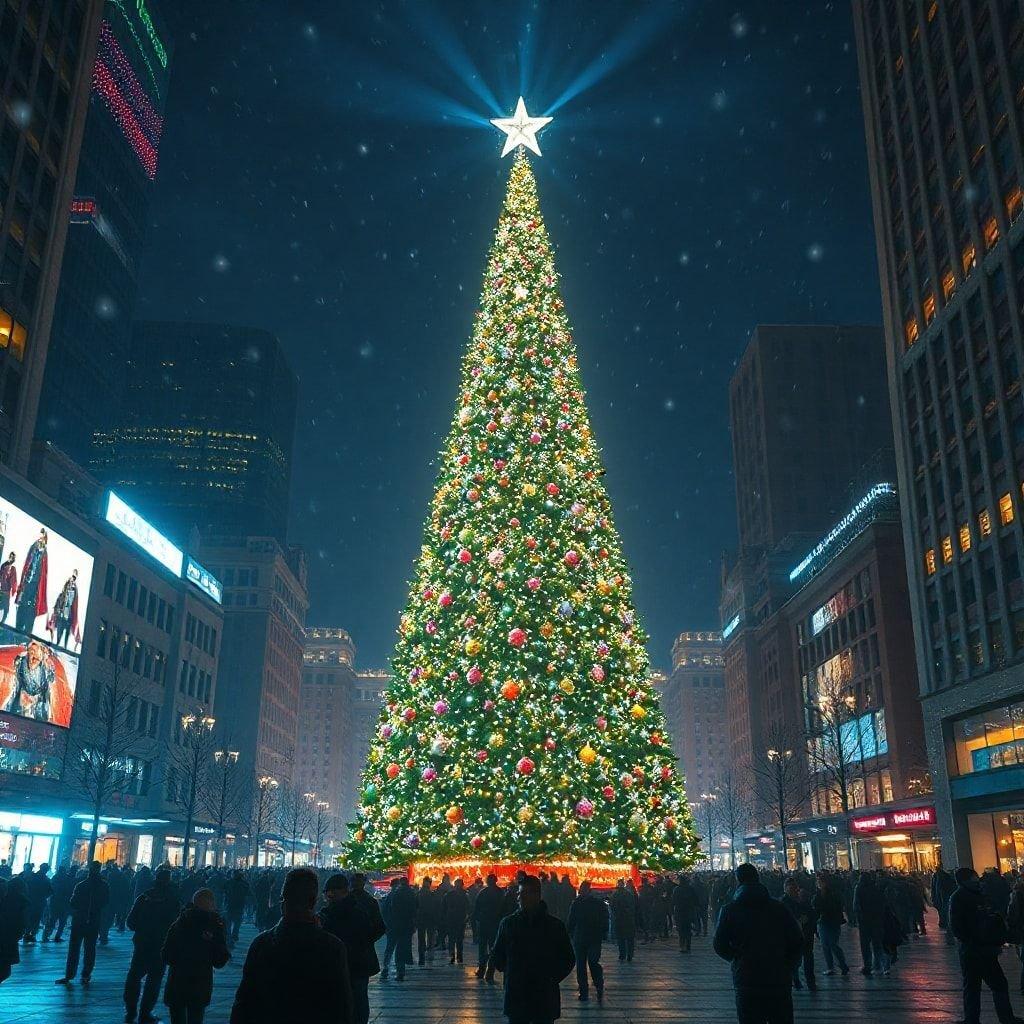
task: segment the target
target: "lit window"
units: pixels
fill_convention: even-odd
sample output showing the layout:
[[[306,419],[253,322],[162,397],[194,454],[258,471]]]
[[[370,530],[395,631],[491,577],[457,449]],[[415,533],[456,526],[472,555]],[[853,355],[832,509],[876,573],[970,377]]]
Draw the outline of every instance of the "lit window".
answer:
[[[1014,187],[1006,197],[1006,207],[1009,220],[1013,223],[1024,208],[1024,194],[1020,187]]]
[[[926,325],[930,324],[934,318],[936,310],[936,302],[934,294],[930,294],[924,299],[923,306],[924,317]]]
[[[962,266],[965,275],[968,275],[973,268],[977,266],[976,259],[976,250],[973,243],[968,243],[964,248],[962,252]]]
[[[934,549],[929,549],[925,554],[925,566],[927,574],[932,576],[936,571],[936,561]]]
[[[946,564],[951,563],[953,558],[953,547],[951,537],[948,535],[942,538],[941,546],[943,561]]]
[[[905,333],[906,343],[908,347],[913,345],[918,340],[919,330],[917,319],[912,317],[908,319],[905,325]]]
[[[993,215],[985,223],[983,227],[983,234],[986,248],[990,249],[995,245],[999,238],[999,231],[996,219]]]
[[[1012,497],[1011,493],[1006,493],[999,500],[999,509],[1001,524],[1006,525],[1012,523],[1014,516],[1014,511]]]
[[[980,511],[978,516],[979,528],[981,536],[986,537],[990,536],[991,532],[991,521],[989,513],[987,509]]]
[[[10,348],[13,355],[19,360],[23,359],[26,344],[27,332],[26,327],[17,321],[5,310],[0,307],[0,349]]]
[[[971,533],[969,523],[963,523],[959,529],[959,540],[961,551],[966,552],[970,550],[971,546]]]
[[[948,301],[954,293],[956,284],[954,275],[951,270],[947,270],[942,278],[942,286],[944,298]]]

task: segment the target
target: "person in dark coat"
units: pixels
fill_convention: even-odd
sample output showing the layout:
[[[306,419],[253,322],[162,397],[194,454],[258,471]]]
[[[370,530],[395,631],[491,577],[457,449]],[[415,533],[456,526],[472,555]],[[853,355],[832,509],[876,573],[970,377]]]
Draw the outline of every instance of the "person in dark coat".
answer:
[[[1000,952],[1007,935],[1003,918],[989,907],[983,894],[978,876],[971,868],[961,867],[953,874],[958,886],[950,898],[948,910],[948,924],[958,943],[963,988],[964,1024],[979,1024],[982,982],[991,990],[997,1017],[1001,1024],[1017,1024],[1010,1002],[1008,982],[999,963]]]
[[[985,869],[980,878],[980,889],[987,902],[988,907],[995,913],[1004,915],[1008,905],[1012,886],[1010,881],[1001,874],[997,868],[991,867]]]
[[[638,904],[636,892],[631,881],[627,884],[620,880],[617,884],[610,901],[610,905],[615,935],[618,944],[619,962],[632,962],[635,951],[635,944]]]
[[[478,937],[478,966],[475,977],[482,979],[485,977],[487,963],[502,917],[504,893],[497,885],[497,876],[493,874],[488,874],[484,888],[478,893],[473,909],[473,919]]]
[[[34,944],[37,940],[37,935],[43,920],[46,909],[47,903],[52,893],[52,884],[49,878],[50,867],[49,863],[43,863],[27,878],[27,888],[29,904],[24,940],[25,944]]]
[[[433,958],[433,946],[437,928],[437,921],[438,899],[436,891],[432,889],[432,880],[428,877],[422,880],[418,893],[417,932],[418,962],[420,967],[425,966],[428,952],[432,961]]]
[[[673,913],[679,935],[679,948],[681,953],[689,953],[691,949],[691,939],[697,914],[698,902],[696,895],[688,879],[680,874],[678,884],[675,889],[672,899]]]
[[[393,957],[396,977],[399,982],[404,981],[406,967],[412,963],[411,941],[416,925],[416,918],[418,902],[415,893],[409,885],[407,879],[401,877],[392,879],[389,893],[382,902],[381,911],[387,936],[381,973],[381,981],[387,981],[389,969]]]
[[[951,943],[955,940],[948,928],[948,907],[949,899],[956,887],[956,882],[951,873],[946,871],[940,864],[931,878],[930,895],[931,901],[937,912],[939,929],[946,931],[946,941]]]
[[[700,936],[706,936],[708,932],[709,891],[707,887],[699,877],[693,877],[691,883],[697,903],[697,913],[694,934]]]
[[[42,938],[43,943],[49,942],[52,936],[55,943],[63,942],[63,934],[70,912],[70,901],[77,878],[77,869],[70,864],[58,869],[52,880],[52,891]]]
[[[825,975],[832,976],[835,972],[835,963],[839,966],[842,976],[847,976],[849,971],[844,952],[839,943],[842,926],[846,921],[842,898],[827,874],[817,874],[817,891],[813,899],[812,904],[818,918],[817,927],[826,966]]]
[[[885,904],[884,894],[872,872],[862,872],[856,886],[854,893],[854,912],[856,917],[863,962],[861,973],[866,976],[871,976],[875,968],[884,974],[888,973],[890,966],[890,959],[884,948]]]
[[[464,941],[465,929],[470,910],[469,899],[464,889],[461,878],[457,878],[452,887],[443,897],[442,912],[445,933],[448,937],[450,960],[451,964],[463,964]]]
[[[236,870],[227,884],[224,893],[227,921],[229,946],[233,947],[237,943],[244,912],[251,895],[250,887],[242,871]]]
[[[320,925],[314,910],[318,898],[319,880],[315,871],[307,868],[289,870],[282,891],[282,917],[275,927],[257,936],[249,947],[230,1016],[230,1024],[353,1024],[352,992],[344,943]]]
[[[589,881],[581,881],[577,896],[569,908],[567,927],[572,942],[576,966],[580,1002],[589,999],[588,968],[596,991],[598,1002],[603,1002],[604,992],[604,975],[600,960],[602,944],[608,933],[609,915],[607,904],[593,894]]]
[[[818,919],[818,913],[797,879],[791,877],[784,883],[784,893],[781,902],[792,915],[800,927],[803,941],[802,954],[804,981],[809,991],[817,991],[814,963],[814,941]],[[799,967],[794,967],[792,978],[794,989],[802,989],[802,984],[799,975]]]
[[[526,875],[518,886],[519,910],[502,919],[488,963],[487,973],[502,972],[504,982],[504,998],[503,1009],[511,1024],[549,1024],[561,1016],[559,983],[572,971],[575,961],[572,945],[565,925],[550,913],[541,898],[541,887],[538,877]]]
[[[719,957],[731,963],[738,1021],[742,1024],[791,1024],[793,1017],[791,980],[793,971],[800,961],[803,939],[799,926],[787,909],[771,897],[760,881],[757,869],[746,862],[735,869],[737,887],[731,900],[721,908],[712,946]]]
[[[168,931],[178,915],[180,907],[177,889],[172,885],[171,871],[165,868],[157,871],[154,886],[136,900],[126,918],[127,928],[133,932],[133,951],[124,986],[125,1022],[135,1022],[137,1013],[142,1024],[151,1024],[156,1019],[152,1012],[157,1002],[164,973],[164,962],[161,956],[161,950]]]
[[[169,1011],[171,1024],[203,1024],[206,1009],[212,998],[214,969],[222,968],[230,958],[225,924],[216,910],[216,898],[211,889],[199,889],[169,929],[161,951],[162,962],[170,969],[164,995],[164,1002]]]
[[[145,865],[141,865],[137,870],[133,880],[131,902],[132,907],[139,897],[153,886],[153,873],[149,866]]]
[[[24,882],[20,879],[0,880],[0,942],[0,984],[10,977],[13,965],[20,962],[19,942],[24,933],[29,912],[29,901]]]
[[[56,980],[56,984],[67,985],[74,979],[78,971],[79,959],[84,945],[84,958],[81,981],[83,985],[89,984],[95,963],[96,951],[102,920],[109,902],[109,889],[101,874],[101,864],[94,860],[89,866],[87,877],[76,884],[70,902],[72,925],[64,976]]]
[[[369,1018],[368,987],[369,978],[380,973],[380,965],[374,946],[377,940],[385,934],[386,929],[376,902],[363,891],[359,893],[351,889],[345,875],[337,874],[330,877],[325,884],[326,904],[319,915],[324,929],[337,937],[345,946],[353,1003],[353,1021],[357,1024],[366,1024]]]

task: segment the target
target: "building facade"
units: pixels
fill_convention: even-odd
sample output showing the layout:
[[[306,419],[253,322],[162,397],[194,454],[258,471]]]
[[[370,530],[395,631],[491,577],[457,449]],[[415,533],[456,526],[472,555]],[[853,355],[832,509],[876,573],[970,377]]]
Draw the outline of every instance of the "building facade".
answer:
[[[67,3],[4,4],[0,12],[0,458],[23,473],[28,465],[65,244],[101,19],[103,0],[73,0]]]
[[[1024,354],[1024,225],[1024,138],[1018,97],[1024,85],[1024,13],[1017,4],[991,0],[905,5],[856,0],[854,6],[897,452],[922,704],[945,862],[1009,868],[1024,865],[1024,759],[1019,752],[1018,710],[1024,702],[1024,583],[1023,578],[1024,395],[1020,387]]]
[[[295,428],[297,384],[276,337],[262,330],[206,324],[138,322],[134,325],[126,400],[120,424],[112,431],[97,436],[92,466],[98,478],[131,498],[146,515],[174,530],[186,532],[195,525],[204,534],[273,537],[282,545],[286,539],[291,459]]]
[[[221,645],[221,660],[232,668],[222,676],[213,715],[232,723],[232,744],[256,776],[270,776],[281,786],[293,786],[299,746],[299,720],[305,636],[305,617],[308,607],[306,561],[301,548],[284,548],[274,537],[204,537],[197,557],[223,585],[224,624]]]
[[[94,435],[114,428],[124,400],[139,266],[147,234],[149,206],[156,173],[170,71],[171,41],[155,0],[129,4],[106,0],[93,70],[91,93],[73,199],[68,211],[70,219],[37,422],[37,435],[53,442],[83,465],[88,462]]]
[[[729,760],[729,745],[725,699],[724,663],[721,634],[717,632],[688,631],[680,634],[672,648],[672,672],[657,686],[679,769],[684,773],[688,792],[696,799],[704,792],[714,793],[722,782]]]

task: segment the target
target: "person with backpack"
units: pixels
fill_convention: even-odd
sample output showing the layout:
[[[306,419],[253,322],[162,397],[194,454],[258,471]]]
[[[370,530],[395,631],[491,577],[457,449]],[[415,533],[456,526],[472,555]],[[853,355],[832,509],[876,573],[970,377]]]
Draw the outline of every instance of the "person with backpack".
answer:
[[[607,904],[592,893],[590,881],[581,881],[578,888],[578,894],[570,906],[567,927],[572,943],[575,957],[580,1001],[589,1000],[588,969],[594,985],[599,1003],[604,1001],[604,973],[600,961],[603,940],[607,937],[609,926],[609,913]]]
[[[215,895],[211,889],[198,889],[188,904],[170,927],[160,953],[163,964],[170,969],[163,999],[169,1011],[171,1024],[203,1024],[206,1008],[212,999],[213,971],[224,966],[230,958],[225,924],[216,910]]]
[[[977,874],[972,868],[962,867],[953,872],[957,887],[950,898],[948,916],[949,927],[957,940],[963,988],[964,1024],[980,1024],[981,989],[983,982],[990,990],[999,1024],[1018,1024],[1010,1003],[1007,979],[999,963],[1001,950],[1008,937],[1005,923],[1001,915],[988,906]]]

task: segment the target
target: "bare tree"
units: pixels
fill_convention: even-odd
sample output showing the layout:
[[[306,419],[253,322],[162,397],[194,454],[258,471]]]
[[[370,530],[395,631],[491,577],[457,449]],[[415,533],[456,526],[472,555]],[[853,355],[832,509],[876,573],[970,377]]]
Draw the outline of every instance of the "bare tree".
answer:
[[[751,818],[751,809],[746,789],[730,768],[722,773],[721,780],[717,788],[715,805],[721,830],[729,838],[730,860],[730,868],[734,869],[736,865],[736,854],[737,840],[742,841],[743,834],[749,826]]]
[[[295,857],[297,844],[309,830],[313,816],[311,795],[302,794],[294,786],[290,785],[283,788],[281,792],[278,809],[278,821],[283,838],[288,841],[291,849],[291,864],[295,865]]]
[[[239,763],[239,751],[231,749],[231,737],[222,737],[215,745],[212,764],[209,768],[206,784],[201,791],[201,799],[203,808],[209,816],[214,827],[218,843],[217,864],[226,864],[226,837],[228,827],[237,822],[244,816],[245,778]]]
[[[323,844],[328,834],[333,828],[333,819],[330,813],[330,803],[323,800],[316,800],[314,806],[316,811],[315,816],[311,816],[310,837],[314,850],[314,866],[320,866]]]
[[[211,716],[200,716],[190,713],[183,716],[175,731],[175,742],[168,745],[166,770],[167,800],[179,807],[185,819],[182,859],[183,866],[187,868],[196,814],[203,797],[216,745],[213,733],[215,721]]]
[[[846,825],[848,863],[853,866],[853,845],[848,822],[851,803],[851,788],[859,773],[864,759],[863,741],[855,696],[851,687],[844,682],[846,674],[839,672],[826,676],[821,676],[811,682],[805,695],[805,719],[808,766],[814,782],[828,794],[830,804],[834,801],[838,803]]]
[[[765,750],[755,754],[748,767],[754,796],[758,805],[770,811],[772,823],[781,833],[783,868],[788,867],[788,825],[799,818],[807,802],[808,790],[801,738],[779,723],[775,723],[767,730]]]
[[[100,820],[116,796],[138,789],[142,771],[141,754],[149,752],[152,747],[136,729],[134,721],[138,708],[137,687],[125,670],[128,648],[121,638],[112,638],[111,643],[115,645],[109,680],[98,684],[86,701],[79,701],[66,755],[66,778],[82,793],[93,815],[87,861],[93,861],[99,834]]]
[[[717,802],[718,798],[717,793],[701,793],[699,799],[691,800],[690,805],[697,823],[703,835],[707,840],[707,860],[708,870],[714,870],[714,835],[717,830],[718,814]]]
[[[263,836],[277,816],[279,789],[279,781],[264,773],[257,773],[252,776],[242,788],[241,817],[248,834],[248,855],[251,859],[253,866],[258,866],[260,843]]]

